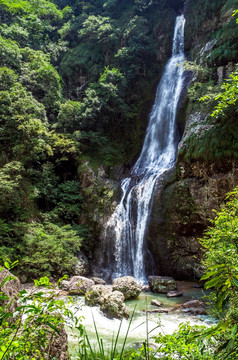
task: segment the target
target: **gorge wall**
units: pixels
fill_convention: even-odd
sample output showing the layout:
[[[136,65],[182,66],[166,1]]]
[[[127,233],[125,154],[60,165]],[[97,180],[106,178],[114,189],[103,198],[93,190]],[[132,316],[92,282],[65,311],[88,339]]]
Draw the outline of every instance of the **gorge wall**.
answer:
[[[208,92],[210,87],[217,89],[235,68],[235,60],[238,48],[234,41],[234,36],[237,43],[237,31],[235,19],[231,17],[235,3],[223,1],[211,2],[190,0],[187,11],[187,18],[185,34],[185,45],[188,58],[205,68],[207,73],[202,75],[195,71],[193,75],[186,98],[179,111],[178,122],[180,129],[184,131],[179,147],[177,160],[175,168],[164,176],[164,179],[157,184],[149,226],[148,239],[157,264],[154,272],[164,275],[170,275],[184,279],[199,278],[201,274],[201,264],[202,253],[198,240],[210,224],[209,219],[214,218],[215,212],[224,201],[227,193],[233,189],[238,183],[238,170],[237,143],[238,137],[236,129],[237,124],[235,108],[222,119],[212,119],[208,117],[215,103],[206,104],[197,100]],[[227,31],[234,32],[232,37],[224,36]]]
[[[201,237],[215,215],[214,211],[224,202],[226,194],[238,184],[238,135],[236,129],[235,108],[223,119],[214,120],[208,117],[216,102],[199,102],[199,98],[211,91],[219,92],[221,84],[235,68],[238,51],[237,41],[238,37],[236,24],[232,13],[235,8],[235,1],[231,0],[208,1],[204,0],[189,0],[186,7],[185,47],[187,58],[201,67],[188,73],[189,89],[181,101],[177,119],[181,140],[179,146],[175,168],[167,173],[158,181],[148,225],[147,240],[155,261],[154,274],[171,275],[177,278],[186,279],[200,278],[201,272],[201,262],[202,254],[198,240]],[[92,172],[88,166],[86,171],[82,171],[83,180],[82,184],[85,200],[82,222],[89,224],[93,231],[94,240],[88,248],[83,249],[92,261],[101,257],[102,247],[109,246],[104,238],[100,239],[100,232],[120,198],[119,181],[127,175],[139,153],[153,100],[155,89],[163,70],[163,66],[170,55],[172,36],[172,30],[176,15],[181,11],[184,1],[155,1],[142,12],[151,25],[151,32],[155,41],[156,61],[147,80],[145,97],[138,105],[138,126],[141,142],[134,146],[131,158],[126,164],[114,167],[113,171],[100,167]]]

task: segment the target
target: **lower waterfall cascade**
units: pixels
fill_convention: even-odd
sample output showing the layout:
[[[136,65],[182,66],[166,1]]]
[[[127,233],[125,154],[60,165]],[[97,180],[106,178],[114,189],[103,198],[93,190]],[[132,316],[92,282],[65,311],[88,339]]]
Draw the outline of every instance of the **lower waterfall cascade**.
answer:
[[[146,282],[145,256],[149,257],[149,252],[146,240],[146,235],[148,220],[153,199],[153,195],[156,183],[162,174],[174,166],[176,159],[178,141],[178,137],[176,131],[176,116],[179,99],[183,90],[185,81],[184,70],[182,65],[184,60],[184,35],[185,19],[183,14],[176,18],[173,40],[172,55],[165,68],[160,82],[157,89],[155,101],[151,112],[141,153],[138,159],[130,172],[130,176],[122,180],[121,186],[122,196],[114,212],[108,221],[105,227],[103,237],[106,241],[101,267],[105,269],[105,277],[113,278],[129,275],[133,276],[138,282]]]

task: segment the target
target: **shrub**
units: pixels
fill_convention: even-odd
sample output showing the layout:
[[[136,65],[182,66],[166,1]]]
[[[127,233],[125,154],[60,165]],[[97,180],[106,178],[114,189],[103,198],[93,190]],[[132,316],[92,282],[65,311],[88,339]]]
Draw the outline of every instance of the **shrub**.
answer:
[[[71,274],[78,261],[76,255],[80,249],[81,239],[73,229],[68,225],[60,227],[60,226],[50,223],[41,224],[38,223],[29,225],[28,230],[23,239],[24,245],[24,254],[20,263],[20,272],[31,278],[41,275],[46,276],[61,276],[64,274]]]

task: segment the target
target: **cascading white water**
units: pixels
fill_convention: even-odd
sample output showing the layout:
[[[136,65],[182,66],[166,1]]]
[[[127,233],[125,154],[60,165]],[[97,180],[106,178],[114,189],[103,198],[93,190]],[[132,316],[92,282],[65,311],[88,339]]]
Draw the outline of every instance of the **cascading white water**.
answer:
[[[167,170],[173,166],[176,158],[177,147],[176,130],[176,114],[178,102],[184,85],[184,71],[181,65],[184,60],[184,33],[185,17],[182,15],[176,18],[173,42],[172,55],[165,68],[162,78],[158,87],[155,102],[150,117],[143,146],[141,153],[130,174],[131,176],[123,180],[121,185],[122,193],[122,197],[120,202],[106,225],[104,237],[110,238],[111,254],[113,253],[115,259],[110,258],[107,265],[108,270],[112,278],[128,275],[134,276],[139,281],[143,283],[146,279],[144,259],[144,254],[146,250],[145,238],[148,218],[152,201],[155,184],[159,177]]]

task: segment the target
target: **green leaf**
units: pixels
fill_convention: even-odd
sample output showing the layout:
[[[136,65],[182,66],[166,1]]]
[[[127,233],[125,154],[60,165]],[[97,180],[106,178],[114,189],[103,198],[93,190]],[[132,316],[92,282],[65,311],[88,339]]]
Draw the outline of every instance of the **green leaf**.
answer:
[[[238,280],[233,277],[232,280],[233,284],[237,287],[238,287]]]
[[[221,277],[216,278],[218,277],[214,278],[205,283],[205,288],[208,289],[212,287],[216,287],[219,284],[221,287],[223,283]]]
[[[4,263],[5,268],[9,270],[10,270],[10,265],[6,260]]]

